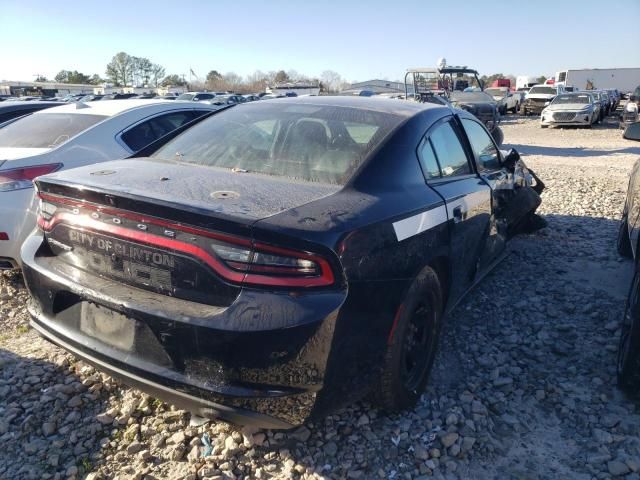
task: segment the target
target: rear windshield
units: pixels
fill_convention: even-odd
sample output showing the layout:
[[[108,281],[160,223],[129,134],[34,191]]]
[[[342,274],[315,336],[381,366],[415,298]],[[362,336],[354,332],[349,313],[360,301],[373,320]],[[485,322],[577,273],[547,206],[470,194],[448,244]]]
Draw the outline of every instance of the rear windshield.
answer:
[[[274,102],[256,102],[239,105],[215,115],[191,128],[156,152],[154,157],[234,170],[238,172],[251,172],[312,182],[344,184],[360,164],[391,130],[402,122],[403,118],[397,115],[353,108],[318,105]]]
[[[530,91],[528,92],[531,94],[547,94],[556,95],[557,91],[554,87],[532,87]]]
[[[192,94],[184,93],[175,98],[178,100],[192,100],[195,96],[195,94]]]
[[[65,142],[74,136],[108,117],[100,115],[69,113],[38,113],[20,119],[0,129],[0,147],[33,148],[53,148]]]
[[[586,94],[579,94],[577,95],[560,95],[555,98],[552,104],[591,104],[590,95]]]

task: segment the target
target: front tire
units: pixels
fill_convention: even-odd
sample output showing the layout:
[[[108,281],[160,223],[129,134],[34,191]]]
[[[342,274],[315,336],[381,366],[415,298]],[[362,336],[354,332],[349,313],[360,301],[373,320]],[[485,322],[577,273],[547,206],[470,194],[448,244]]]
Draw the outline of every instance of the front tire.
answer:
[[[387,411],[395,412],[411,408],[415,405],[426,386],[438,346],[443,306],[442,290],[437,274],[428,266],[417,277],[409,289],[400,307],[389,339],[383,367],[375,394],[378,405]]]
[[[619,388],[628,393],[633,394],[640,391],[640,305],[638,301],[640,286],[640,273],[636,267],[634,276],[628,296],[622,323],[617,360],[617,378]]]

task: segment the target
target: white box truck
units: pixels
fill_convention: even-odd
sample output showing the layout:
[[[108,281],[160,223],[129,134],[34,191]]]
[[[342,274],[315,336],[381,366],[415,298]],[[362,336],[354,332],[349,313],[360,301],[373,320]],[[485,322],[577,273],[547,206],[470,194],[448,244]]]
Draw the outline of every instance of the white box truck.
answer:
[[[581,90],[598,89],[616,89],[621,92],[632,92],[640,83],[640,68],[613,68],[611,69],[573,69],[556,72],[555,81],[555,85],[574,86]]]
[[[516,90],[520,91],[527,90],[533,86],[538,84],[537,77],[531,76],[527,76],[521,75],[523,76],[517,76],[516,81]]]

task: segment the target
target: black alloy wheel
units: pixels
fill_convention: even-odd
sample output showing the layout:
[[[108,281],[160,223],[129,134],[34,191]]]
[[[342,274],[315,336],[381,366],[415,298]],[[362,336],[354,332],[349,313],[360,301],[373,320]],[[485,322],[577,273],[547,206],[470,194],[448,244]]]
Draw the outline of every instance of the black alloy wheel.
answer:
[[[374,393],[374,399],[379,406],[388,411],[401,411],[415,406],[427,383],[436,355],[439,339],[444,302],[439,278],[432,268],[426,266],[412,283],[399,307],[390,330],[383,365]]]
[[[401,373],[402,382],[407,390],[414,391],[422,384],[432,365],[438,336],[437,321],[434,310],[422,301],[411,315],[402,348]]]

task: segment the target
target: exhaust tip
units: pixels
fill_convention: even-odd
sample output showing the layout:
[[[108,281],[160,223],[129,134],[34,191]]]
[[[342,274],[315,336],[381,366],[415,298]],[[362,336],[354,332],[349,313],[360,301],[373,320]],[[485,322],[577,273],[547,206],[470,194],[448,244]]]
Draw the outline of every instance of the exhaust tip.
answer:
[[[0,270],[8,270],[17,269],[18,267],[17,263],[14,261],[10,259],[6,258],[0,258]]]

